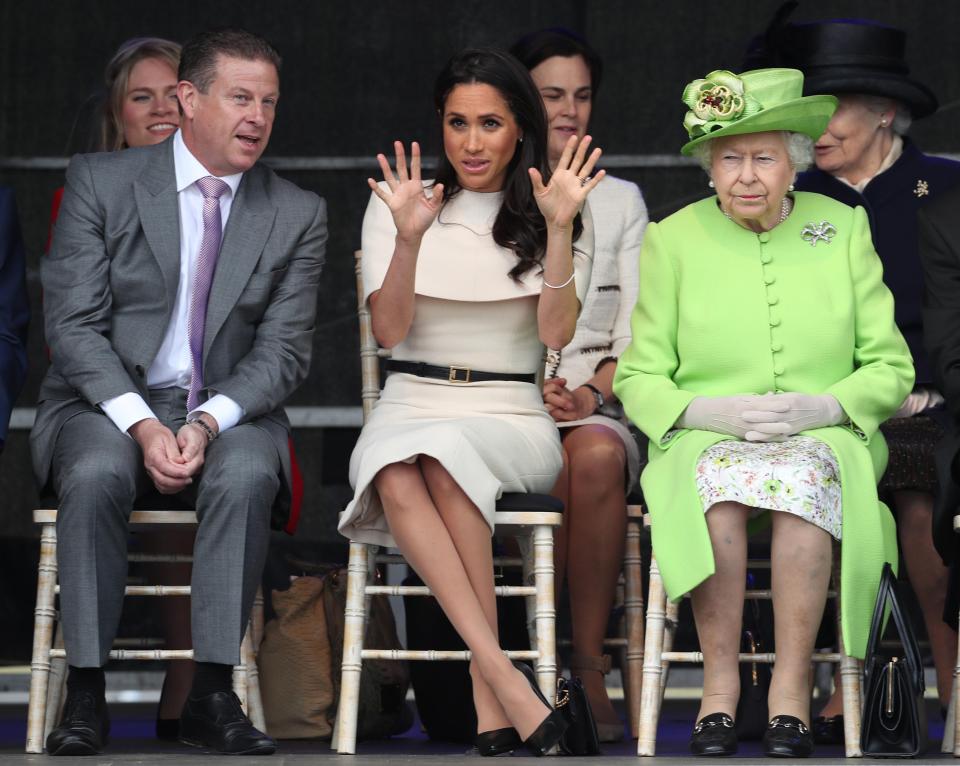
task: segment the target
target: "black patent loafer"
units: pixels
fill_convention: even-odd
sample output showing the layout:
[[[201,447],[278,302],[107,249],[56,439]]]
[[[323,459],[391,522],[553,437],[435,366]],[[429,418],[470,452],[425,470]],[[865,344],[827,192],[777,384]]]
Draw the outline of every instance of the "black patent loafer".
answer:
[[[714,713],[703,717],[697,723],[692,732],[689,745],[692,754],[703,756],[727,756],[736,754],[738,745],[734,720],[727,713]]]
[[[810,727],[812,731],[814,743],[820,745],[841,745],[845,743],[844,724],[844,719],[843,715],[838,715],[829,717],[819,716],[813,719]]]
[[[785,715],[778,715],[771,719],[762,739],[763,746],[767,756],[797,758],[808,757],[813,753],[814,743],[811,730],[799,719],[793,716]]]
[[[49,735],[46,741],[47,752],[51,755],[93,755],[101,753],[108,740],[110,724],[104,695],[86,691],[68,692],[63,714],[60,723]]]
[[[479,755],[486,757],[502,755],[518,749],[523,746],[523,742],[515,728],[511,727],[504,728],[478,733],[476,737],[475,744]]]
[[[274,753],[277,747],[274,739],[255,728],[243,711],[239,700],[234,692],[218,692],[198,699],[188,697],[180,719],[180,742],[193,746],[231,755],[268,755]]]

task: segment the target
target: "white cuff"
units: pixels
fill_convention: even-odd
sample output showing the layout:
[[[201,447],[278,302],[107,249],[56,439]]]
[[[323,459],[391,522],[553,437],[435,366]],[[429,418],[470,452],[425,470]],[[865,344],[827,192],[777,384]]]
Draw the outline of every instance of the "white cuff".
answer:
[[[201,412],[205,412],[214,418],[218,425],[218,433],[222,433],[237,424],[244,415],[244,411],[240,405],[226,395],[216,394],[187,415],[191,419]]]
[[[135,392],[128,392],[101,402],[99,406],[121,432],[126,433],[131,426],[144,419],[156,418],[155,414],[140,395]]]

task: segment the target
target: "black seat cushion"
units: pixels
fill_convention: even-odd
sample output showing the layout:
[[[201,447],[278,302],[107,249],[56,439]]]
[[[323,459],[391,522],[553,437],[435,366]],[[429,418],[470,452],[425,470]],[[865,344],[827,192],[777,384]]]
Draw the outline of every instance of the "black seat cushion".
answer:
[[[505,493],[496,503],[496,512],[546,512],[563,513],[564,507],[562,501],[549,495],[532,493]]]

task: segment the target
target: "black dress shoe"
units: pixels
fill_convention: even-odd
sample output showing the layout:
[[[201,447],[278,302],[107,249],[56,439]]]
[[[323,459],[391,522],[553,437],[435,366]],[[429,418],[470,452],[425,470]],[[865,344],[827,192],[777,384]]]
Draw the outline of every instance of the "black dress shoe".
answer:
[[[794,758],[807,757],[812,754],[814,745],[812,733],[808,727],[799,719],[793,716],[785,715],[779,715],[771,718],[762,740],[766,755],[773,757],[789,757]]]
[[[239,700],[233,692],[218,692],[201,698],[188,697],[180,719],[180,741],[191,746],[210,749],[224,754],[245,755],[265,755],[274,753],[277,747],[275,740],[256,729],[244,713]]]
[[[831,745],[841,745],[845,743],[844,724],[844,719],[843,715],[836,715],[827,717],[819,716],[813,719],[811,726],[813,737],[814,744]]]
[[[510,727],[477,733],[475,743],[479,754],[486,757],[497,756],[520,748],[523,744],[515,728]]]
[[[68,693],[60,723],[49,735],[46,741],[47,752],[51,755],[92,755],[100,753],[108,740],[110,724],[104,695],[86,690]]]
[[[719,712],[705,716],[698,721],[692,732],[689,745],[692,754],[706,756],[727,756],[736,754],[738,746],[737,735],[733,719],[726,713]]]
[[[558,745],[569,724],[561,712],[550,705],[540,689],[537,677],[533,670],[525,663],[514,661],[514,665],[525,677],[536,695],[543,703],[550,712],[537,728],[523,743],[534,756],[543,756]]]

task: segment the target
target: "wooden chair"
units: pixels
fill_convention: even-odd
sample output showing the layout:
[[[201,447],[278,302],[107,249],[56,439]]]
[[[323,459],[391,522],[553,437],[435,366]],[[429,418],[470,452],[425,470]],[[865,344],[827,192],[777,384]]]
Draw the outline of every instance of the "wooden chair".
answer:
[[[34,523],[41,525],[41,536],[28,714],[26,753],[42,753],[47,736],[56,724],[65,697],[66,661],[61,632],[56,624],[55,598],[58,593],[56,509],[38,509],[33,512]],[[265,730],[255,653],[263,633],[263,599],[258,589],[248,627],[241,645],[241,663],[234,668],[233,686],[245,710],[257,728]],[[118,639],[109,655],[111,660],[166,660],[193,659],[193,651],[155,648],[162,640],[143,638],[139,639]],[[172,525],[197,526],[197,520],[194,511],[135,510],[130,517],[130,531],[158,530]],[[191,586],[142,585],[127,585],[125,596],[190,596]],[[130,553],[127,559],[132,562],[189,562],[193,556],[162,554]]]
[[[650,565],[639,721],[638,756],[653,756],[655,752],[657,728],[670,662],[703,663],[702,652],[672,652],[672,645],[678,617],[678,603],[668,601],[654,553]],[[833,586],[827,597],[836,599],[836,614],[839,651],[834,653],[813,653],[812,661],[836,663],[840,665],[845,736],[845,757],[861,757],[860,732],[861,709],[860,662],[843,652],[838,592],[839,574],[839,548],[834,546]],[[762,653],[739,653],[739,662],[771,664],[775,662],[775,652]],[[747,589],[745,599],[770,600],[771,590]],[[769,567],[769,562],[748,561],[748,569]],[[649,525],[649,516],[644,522]]]
[[[495,525],[497,533],[517,536],[521,543],[522,559],[495,559],[495,566],[523,565],[525,585],[519,586],[496,586],[497,596],[521,596],[527,599],[528,629],[531,635],[531,651],[506,651],[509,658],[535,661],[539,687],[549,701],[556,697],[556,662],[553,545],[553,527],[560,526],[562,505],[550,496],[530,494],[507,494],[496,504]],[[430,596],[429,588],[421,586],[377,585],[373,575],[374,567],[381,563],[405,563],[401,556],[389,554],[377,555],[373,546],[350,541],[340,700],[331,746],[344,755],[355,753],[361,667],[363,659],[466,661],[470,659],[470,651],[410,650],[384,650],[364,648],[365,620],[370,596],[377,594],[400,596]],[[362,402],[365,421],[380,393],[379,358],[388,354],[379,349],[372,332],[369,310],[364,299],[361,271],[361,251],[355,252],[362,375]]]

